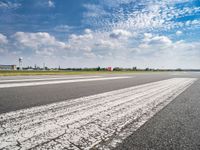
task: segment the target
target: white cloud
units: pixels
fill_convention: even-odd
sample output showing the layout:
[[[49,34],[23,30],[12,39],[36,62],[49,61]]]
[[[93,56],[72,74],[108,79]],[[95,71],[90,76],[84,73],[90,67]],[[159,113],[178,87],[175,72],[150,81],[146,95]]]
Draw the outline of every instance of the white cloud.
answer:
[[[169,38],[165,36],[161,36],[149,34],[145,34],[144,38],[142,39],[141,40],[140,44],[135,46],[132,50],[132,55],[130,54],[133,58],[137,60],[136,63],[140,65],[141,65],[141,61],[145,64],[153,67],[162,68],[198,68],[199,63],[198,59],[200,56],[200,52],[198,49],[199,45],[200,47],[200,42],[194,42],[178,41],[174,42]]]
[[[128,31],[121,29],[115,29],[115,31],[114,29],[110,35],[111,38],[119,39],[120,38],[128,38],[132,36],[132,34]]]
[[[70,35],[70,36],[67,42],[67,45],[69,45],[68,52],[69,50],[71,55],[79,57],[84,55],[87,56],[91,56],[92,54],[92,44],[91,44],[93,40],[93,34],[91,30],[87,29],[86,29],[83,34],[79,35],[74,34]]]
[[[67,25],[58,25],[60,26],[56,26],[54,29],[55,31],[60,32],[68,32],[73,29],[74,29],[74,27]]]
[[[195,68],[199,63],[200,52],[198,50],[199,45],[200,47],[200,42],[192,42],[188,43],[184,41],[179,41],[175,42],[167,36],[162,35],[158,35],[151,33],[144,33],[143,36],[133,36],[134,34],[128,31],[119,29],[117,30],[102,32],[93,31],[90,29],[85,29],[82,34],[71,34],[68,39],[64,42],[60,41],[53,36],[48,33],[42,32],[36,33],[32,33],[18,32],[13,35],[13,39],[17,42],[12,42],[17,44],[18,48],[23,47],[27,50],[28,49],[33,49],[35,56],[42,57],[42,56],[46,58],[45,56],[52,57],[58,57],[54,60],[60,60],[64,61],[68,60],[77,61],[77,59],[81,60],[80,66],[87,66],[98,65],[123,66],[131,67],[134,66],[143,67],[172,68],[185,67],[191,68]],[[109,35],[115,33],[117,37],[114,38]],[[121,38],[124,36],[125,38]]]
[[[0,48],[0,53],[3,53],[5,50],[2,48]]]
[[[87,60],[89,65],[94,64],[108,64],[134,66],[138,65],[138,67],[148,65],[154,67],[162,67],[162,65],[166,67],[177,67],[182,65],[189,66],[200,64],[199,59],[200,55],[198,50],[200,45],[199,42],[175,41],[169,37],[180,36],[176,39],[182,38],[182,32],[186,32],[185,28],[194,28],[200,26],[200,21],[197,17],[195,20],[187,20],[188,17],[200,12],[200,7],[196,6],[192,7],[177,7],[177,4],[191,1],[187,0],[139,0],[97,0],[97,3],[89,4],[89,2],[83,5],[84,9],[83,19],[82,21],[83,25],[80,28],[87,25],[96,30],[86,29],[81,33],[77,32],[73,34],[70,33],[76,28],[65,24],[54,27],[54,31],[61,32],[68,32],[67,39],[60,40],[46,32],[29,33],[23,32],[17,32],[9,39],[13,40],[12,42],[18,49],[26,51],[31,50],[35,55],[48,56],[57,56],[58,60],[62,58],[69,60],[74,59],[77,66],[84,64]],[[36,2],[36,5],[44,7],[55,7],[55,0],[45,0]],[[16,8],[21,6],[5,1],[0,3],[0,8]],[[7,37],[0,34],[0,44],[6,45],[8,41]],[[0,51],[4,52],[7,46],[1,46]],[[176,21],[177,19],[184,18],[185,16],[185,21]],[[169,33],[165,31],[171,31]],[[81,60],[79,64],[77,62]]]
[[[198,18],[196,21],[189,20],[184,22],[176,21],[177,19],[193,15],[200,12],[200,7],[197,6],[193,7],[187,7],[182,8],[175,5],[181,3],[189,2],[189,0],[166,0],[162,1],[158,0],[153,1],[149,0],[143,0],[139,1],[135,0],[101,0],[98,5],[94,6],[101,9],[101,11],[98,11],[97,15],[93,15],[93,17],[89,16],[83,21],[87,24],[101,28],[105,30],[122,29],[131,31],[144,32],[151,32],[160,30],[160,31],[164,30],[165,31],[180,28],[187,28],[191,26],[199,26],[200,22]],[[93,13],[93,11],[88,8],[88,13]],[[101,17],[101,12],[104,12],[105,17]],[[120,7],[123,5],[128,7]],[[111,7],[112,9],[108,8],[105,6]]]
[[[8,40],[6,36],[0,33],[0,44],[7,44],[8,42]]]
[[[7,52],[8,41],[7,36],[4,35],[0,33],[0,53],[4,53]]]
[[[15,9],[21,6],[21,4],[19,3],[14,3],[7,1],[9,2],[0,2],[0,8],[3,9]]]
[[[88,11],[84,13],[84,16],[89,18],[92,17],[98,17],[108,15],[108,13],[104,10],[102,6],[93,4],[85,4],[83,5],[87,10]]]
[[[67,45],[69,45],[68,51],[72,52],[71,53],[71,55],[78,56],[89,56],[103,58],[110,57],[111,55],[114,57],[117,55],[120,50],[122,54],[122,51],[127,45],[130,37],[131,39],[132,35],[134,35],[129,32],[124,30],[114,30],[111,32],[95,32],[89,29],[85,29],[83,34],[78,35],[74,34],[72,34],[69,38],[67,42]]]
[[[134,2],[137,0],[100,0],[100,3],[103,5],[107,5],[109,7],[118,7],[122,4],[129,4],[130,2]]]
[[[73,42],[77,43],[85,41],[92,40],[93,38],[93,34],[89,33],[84,33],[86,34],[79,35],[73,34],[70,36],[69,41],[73,41]]]
[[[25,46],[32,47],[37,47],[43,45],[47,45],[63,47],[65,46],[65,43],[61,42],[56,40],[54,36],[52,36],[48,33],[44,32],[30,33],[22,32],[19,32],[15,33],[13,37],[19,42]]]
[[[71,34],[68,39],[64,42],[58,40],[53,36],[48,33],[44,32],[32,33],[18,32],[13,35],[14,40],[15,40],[18,47],[25,47],[30,49],[34,51],[35,54],[42,55],[50,56],[54,55],[63,56],[80,57],[90,57],[90,58],[95,56],[95,53],[92,51],[94,50],[96,46],[95,45],[98,40],[96,33],[89,29],[85,29],[83,34],[78,35],[74,34]]]
[[[38,55],[40,50],[41,52],[41,54],[50,53],[46,52],[49,50],[49,52],[56,51],[60,49],[66,49],[69,47],[64,42],[58,41],[55,37],[50,35],[50,34],[45,32],[31,33],[22,32],[18,32],[14,34],[13,37],[16,41],[18,45],[30,48],[31,49],[35,50],[35,51]]]
[[[144,55],[148,54],[150,58],[151,56],[156,54],[157,55],[166,50],[173,45],[173,42],[169,38],[165,36],[153,35],[149,33],[145,33],[144,36],[144,38],[139,41],[141,41],[138,46],[138,47],[136,46],[133,50],[133,52],[138,52],[141,54],[139,55]]]
[[[83,31],[87,34],[91,34],[92,32],[92,30],[90,29],[86,29]]]
[[[55,50],[54,48],[44,48],[41,50],[38,49],[34,52],[37,54],[43,56],[52,56],[54,54]]]
[[[55,7],[55,5],[53,1],[52,0],[48,0],[48,6],[51,7]]]
[[[181,31],[177,31],[176,34],[178,36],[182,35],[184,33]]]
[[[97,40],[99,41],[95,43],[96,48],[97,47],[104,48],[108,48],[112,49],[116,47],[115,43],[109,40],[99,39],[101,40]]]
[[[144,33],[144,39],[148,39],[153,37],[154,36],[150,33]]]
[[[154,36],[154,37],[150,34],[145,34],[145,37],[143,41],[147,44],[156,45],[170,45],[172,42],[168,37],[164,36]]]

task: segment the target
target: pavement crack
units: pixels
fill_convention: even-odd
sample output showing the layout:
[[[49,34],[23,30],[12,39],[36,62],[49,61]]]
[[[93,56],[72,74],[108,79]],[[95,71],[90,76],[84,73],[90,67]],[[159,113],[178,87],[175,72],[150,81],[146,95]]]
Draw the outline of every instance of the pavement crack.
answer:
[[[77,145],[74,143],[68,140],[67,140],[70,144],[74,146],[80,150],[84,150],[78,145]]]
[[[15,145],[19,147],[19,150],[22,149],[22,145],[21,144],[18,140],[16,140],[17,144]]]

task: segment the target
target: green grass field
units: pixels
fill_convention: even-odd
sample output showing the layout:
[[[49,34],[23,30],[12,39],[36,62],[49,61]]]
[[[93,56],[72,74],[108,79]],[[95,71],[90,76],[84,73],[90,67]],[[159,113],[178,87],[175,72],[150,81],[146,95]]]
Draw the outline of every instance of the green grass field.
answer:
[[[74,75],[91,74],[113,74],[134,73],[139,73],[150,72],[154,72],[152,71],[0,71],[0,76],[16,76],[25,75],[23,76],[32,75]]]

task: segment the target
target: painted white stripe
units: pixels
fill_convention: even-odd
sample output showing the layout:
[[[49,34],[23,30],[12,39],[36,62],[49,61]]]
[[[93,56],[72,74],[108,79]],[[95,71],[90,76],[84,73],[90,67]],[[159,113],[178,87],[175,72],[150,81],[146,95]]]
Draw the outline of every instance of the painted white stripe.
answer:
[[[91,78],[87,79],[89,78],[83,79],[67,80],[61,80],[49,81],[33,82],[26,82],[14,83],[10,83],[0,84],[0,88],[18,87],[27,86],[36,86],[41,85],[54,84],[69,83],[79,82],[94,81],[110,80],[119,79],[133,78],[129,76],[121,76],[119,77],[111,77],[95,78]]]
[[[53,80],[57,80],[61,79],[59,80],[66,79],[72,79],[85,78],[89,78],[102,77],[100,76],[75,76],[73,77],[60,77],[48,78],[50,77],[42,78],[38,78],[30,79],[32,78],[24,79],[14,79],[4,80],[0,80],[0,83],[13,82],[17,82],[32,81],[40,81]]]
[[[102,149],[109,149],[115,147],[120,142],[136,130],[156,113],[164,107],[192,84],[193,84],[196,79],[190,78],[175,78],[132,87],[81,98],[69,100],[63,102],[21,110],[0,115],[0,148],[10,149],[14,150],[19,148],[26,149],[87,149],[93,148]]]

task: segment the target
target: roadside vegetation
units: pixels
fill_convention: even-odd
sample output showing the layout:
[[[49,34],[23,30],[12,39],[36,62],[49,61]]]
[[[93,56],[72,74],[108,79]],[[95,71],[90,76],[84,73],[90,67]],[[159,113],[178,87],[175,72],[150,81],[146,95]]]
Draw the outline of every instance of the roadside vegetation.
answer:
[[[0,76],[15,76],[26,75],[24,76],[29,75],[74,75],[91,74],[116,74],[123,73],[121,74],[126,73],[139,73],[148,72],[146,71],[64,71],[60,70],[50,71],[22,71],[16,70],[18,71],[0,71]],[[157,72],[155,71],[147,71],[150,72]]]
[[[25,75],[23,76],[30,75],[74,75],[91,74],[126,74],[131,73],[129,74],[136,73],[156,73],[161,72],[184,71],[200,71],[200,70],[191,70],[173,69],[150,69],[152,68],[139,69],[135,67],[131,68],[121,68],[117,67],[113,68],[102,68],[98,67],[96,68],[64,68],[66,69],[60,68],[51,68],[53,69],[47,68],[33,68],[35,69],[29,68],[23,68],[23,70],[19,70],[17,67],[18,70],[0,70],[0,76],[16,76]]]

